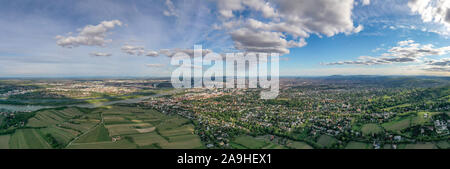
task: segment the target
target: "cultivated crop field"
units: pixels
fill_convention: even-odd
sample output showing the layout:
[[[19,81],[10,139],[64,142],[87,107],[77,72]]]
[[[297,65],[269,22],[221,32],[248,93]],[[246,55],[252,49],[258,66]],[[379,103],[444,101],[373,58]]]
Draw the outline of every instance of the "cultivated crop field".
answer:
[[[377,134],[383,132],[383,129],[379,126],[376,124],[366,124],[364,125],[363,125],[361,129],[362,133],[362,134],[366,135]]]
[[[28,120],[25,127],[16,129],[14,133],[10,135],[0,135],[0,149],[10,148],[15,149],[39,149],[56,148],[87,149],[120,149],[143,148],[164,148],[168,149],[183,148],[204,148],[199,136],[194,134],[194,125],[188,120],[176,115],[171,115],[163,114],[152,109],[139,108],[134,105],[116,105],[91,109],[72,107],[67,107],[41,110],[36,112],[35,115]]]
[[[287,144],[288,147],[295,149],[312,149],[314,148],[309,145],[303,142],[298,141],[294,141],[292,142]]]
[[[412,144],[400,145],[399,148],[410,149],[436,149],[437,147],[432,143],[418,143],[416,144]]]
[[[236,148],[241,148],[258,149],[263,147],[268,144],[263,140],[253,138],[255,137],[244,135],[235,138],[232,143],[235,144],[237,144]]]
[[[318,138],[317,143],[317,144],[321,145],[323,147],[328,147],[328,148],[332,146],[337,143],[337,139],[334,138],[330,136],[326,135],[322,135]]]
[[[387,122],[382,124],[382,127],[389,131],[400,133],[403,130],[413,126],[424,125],[433,125],[432,122],[432,116],[443,114],[440,112],[406,112],[408,113],[404,113],[404,116],[400,118],[394,119],[393,121]]]
[[[403,119],[385,123],[381,125],[385,128],[385,129],[391,131],[400,132],[400,131],[409,127],[410,127],[411,121],[411,119],[409,118],[403,118]]]
[[[185,148],[202,148],[203,146],[199,137],[194,134],[194,127],[190,122],[190,121],[175,115],[166,115],[151,109],[147,109],[131,106],[122,105],[120,106],[113,106],[107,107],[99,111],[102,115],[103,121],[93,130],[88,132],[68,147],[69,148],[147,148],[162,148],[166,149]]]
[[[51,148],[51,145],[43,138],[41,133],[36,129],[21,129],[19,130],[18,130],[11,136],[9,146],[13,149],[47,149]]]
[[[290,142],[286,145],[290,145],[287,147],[278,143],[278,141],[280,141],[278,137],[272,140],[271,138],[266,135],[267,136],[260,136],[254,137],[247,135],[242,135],[233,139],[230,143],[233,148],[240,149],[286,149],[290,148],[299,149],[306,149],[313,148],[306,144],[306,143],[288,140],[285,142]]]
[[[345,149],[369,149],[370,147],[370,145],[366,143],[351,141],[353,142],[349,142],[346,146]]]
[[[9,147],[9,145],[10,135],[0,135],[0,149],[8,149]]]

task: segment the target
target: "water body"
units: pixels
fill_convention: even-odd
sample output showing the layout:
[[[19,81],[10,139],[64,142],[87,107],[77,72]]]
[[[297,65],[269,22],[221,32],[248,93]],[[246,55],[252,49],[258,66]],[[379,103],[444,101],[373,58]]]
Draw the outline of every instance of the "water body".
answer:
[[[27,105],[14,105],[0,104],[0,112],[29,112],[38,110],[46,108],[52,108],[52,106],[45,106]]]
[[[169,92],[167,93],[161,94],[157,94],[150,96],[146,96],[137,98],[129,99],[114,101],[103,102],[95,103],[82,104],[66,105],[64,106],[74,107],[74,106],[78,107],[89,108],[94,108],[98,107],[111,105],[120,103],[124,103],[129,104],[138,103],[144,100],[154,97],[158,97],[172,94],[175,92]],[[42,109],[49,108],[64,107],[62,106],[49,106],[29,105],[16,105],[0,104],[0,112],[27,112],[36,111]]]

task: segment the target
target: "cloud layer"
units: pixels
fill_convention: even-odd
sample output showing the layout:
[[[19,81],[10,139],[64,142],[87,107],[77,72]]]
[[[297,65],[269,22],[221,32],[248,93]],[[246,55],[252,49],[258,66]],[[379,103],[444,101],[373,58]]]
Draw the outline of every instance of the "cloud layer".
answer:
[[[112,56],[112,54],[108,53],[97,52],[94,52],[90,53],[91,56],[104,57]]]
[[[97,25],[88,25],[83,28],[79,30],[79,34],[76,36],[72,36],[70,35],[66,37],[60,35],[56,36],[57,41],[56,44],[62,47],[71,48],[80,46],[84,45],[85,46],[103,46],[107,43],[113,41],[109,39],[105,39],[107,35],[107,32],[117,26],[122,26],[122,22],[118,20],[112,20],[110,21],[104,21]]]
[[[284,54],[289,53],[289,48],[298,47],[302,47],[306,45],[305,38],[309,38],[310,34],[323,35],[330,37],[340,33],[348,34],[357,33],[363,30],[363,25],[355,26],[352,17],[352,12],[355,2],[352,0],[343,0],[339,1],[333,0],[304,0],[300,1],[284,0],[275,1],[255,0],[219,0],[217,4],[219,10],[218,14],[226,20],[222,23],[222,28],[228,29],[234,42],[236,49],[243,50],[250,52],[265,52],[270,53],[274,52]],[[260,17],[247,17],[245,12],[250,12],[250,15],[262,16]],[[366,5],[370,1],[364,1]]]
[[[427,65],[423,70],[435,72],[450,72],[450,59],[446,58],[446,59],[439,60],[435,60],[427,61],[426,63]]]
[[[443,47],[439,48],[435,48],[432,44],[423,45],[416,43],[412,40],[408,40],[404,41],[397,42],[398,45],[389,49],[387,53],[382,54],[381,57],[375,58],[376,57],[364,56],[360,57],[357,61],[341,61],[337,62],[327,63],[324,65],[373,65],[386,64],[399,63],[416,62],[420,58],[430,56],[441,56],[447,54],[450,50],[450,46]],[[438,63],[440,62],[435,62]]]
[[[409,8],[410,6],[411,11],[415,13],[420,14],[423,21],[426,22],[432,22],[441,24],[445,25],[450,31],[450,1],[448,0],[409,0],[408,5]]]

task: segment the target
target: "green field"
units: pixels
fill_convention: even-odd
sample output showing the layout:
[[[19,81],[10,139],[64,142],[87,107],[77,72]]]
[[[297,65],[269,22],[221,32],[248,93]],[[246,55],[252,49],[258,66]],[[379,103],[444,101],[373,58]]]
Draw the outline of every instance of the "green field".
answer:
[[[21,130],[16,130],[16,132],[11,136],[10,141],[10,148],[15,149],[45,149],[52,148],[36,129],[19,129]]]
[[[151,129],[154,127],[150,124],[146,123],[140,123],[136,124],[133,123],[129,124],[122,124],[106,125],[105,128],[110,132],[108,133],[112,136],[124,135],[135,134],[142,133],[139,131],[144,130],[145,132],[145,129]]]
[[[107,129],[102,125],[98,125],[95,129],[80,137],[80,138],[75,141],[75,143],[85,143],[96,142],[111,141],[111,137],[110,137]]]
[[[254,138],[254,137],[246,135],[242,135],[242,136],[237,137],[231,142],[234,144],[240,145],[235,147],[238,148],[240,147],[238,146],[242,146],[243,148],[254,149],[258,149],[262,148],[267,145],[269,144],[264,141],[264,140]]]
[[[66,144],[69,142],[78,135],[81,134],[81,133],[75,130],[66,128],[62,128],[57,126],[50,126],[45,128],[39,129],[44,135],[49,134],[51,134],[59,143]]]
[[[365,135],[378,134],[383,132],[383,130],[379,125],[375,124],[366,124],[362,126],[361,130],[363,135]]]
[[[289,142],[287,146],[294,149],[313,149],[313,147],[312,147],[306,143],[304,142],[296,141],[294,141],[290,143]]]
[[[370,145],[366,143],[358,142],[351,141],[353,142],[349,142],[346,146],[345,149],[370,149]]]
[[[33,128],[37,128],[36,130],[44,136],[50,135],[56,140],[58,144],[63,146],[67,144],[75,138],[80,135],[96,126],[100,122],[100,118],[99,113],[92,109],[89,111],[87,113],[78,108],[71,107],[69,108],[60,108],[43,110],[36,113],[36,115],[28,120],[27,127]]]
[[[402,113],[404,117],[398,118],[392,121],[388,122],[382,124],[382,127],[389,131],[399,132],[405,129],[410,127],[419,125],[432,124],[432,116],[437,115],[442,113],[439,112],[404,112],[406,113]]]
[[[428,123],[430,123],[431,125],[432,119],[431,117],[435,115],[442,114],[439,112],[418,112],[416,116],[414,117],[412,117],[412,126],[417,125],[422,125]],[[426,117],[425,118],[425,113],[428,116]]]
[[[129,135],[137,145],[143,147],[143,146],[147,146],[155,144],[160,145],[167,144],[168,142],[166,139],[154,132],[150,132],[152,133],[139,134],[133,135]]]
[[[151,148],[183,149],[198,148],[204,148],[199,136],[194,134],[194,125],[188,120],[176,115],[166,115],[151,109],[140,108],[135,106],[121,105],[114,105],[91,109],[69,107],[71,108],[59,108],[37,111],[34,117],[30,118],[26,124],[27,129],[18,129],[11,136],[0,136],[0,148],[30,148],[34,149],[49,148],[85,148],[89,149],[94,148]]]
[[[69,149],[133,149],[137,148],[137,146],[127,140],[118,140],[120,141],[113,142],[109,141],[101,142],[83,143],[74,143],[67,147]]]
[[[0,135],[0,149],[9,149],[9,145],[10,135]]]
[[[394,107],[389,107],[384,109],[385,111],[389,111],[396,108],[401,108],[410,106],[412,104],[400,104],[402,105],[392,106]]]
[[[266,135],[267,136],[260,136],[254,137],[247,135],[242,135],[233,139],[230,143],[231,147],[237,149],[279,149],[296,148],[294,147],[289,147],[282,145],[277,142],[277,137],[273,140],[269,139],[271,138]],[[294,144],[294,146],[302,147],[298,149],[310,149],[309,145],[302,145],[300,144],[304,142],[299,142]],[[292,141],[289,141],[288,145],[293,145]]]
[[[438,148],[432,143],[419,143],[415,144],[407,144],[399,145],[399,148],[404,149],[434,149]]]
[[[411,119],[409,118],[404,118],[400,120],[397,120],[381,124],[383,125],[381,126],[387,130],[391,131],[400,132],[400,131],[409,127],[410,127],[411,121]]]
[[[318,144],[323,147],[328,148],[329,148],[333,145],[337,143],[337,139],[334,138],[330,136],[326,135],[321,135],[317,141],[317,145]]]
[[[195,135],[181,135],[179,136],[173,136],[169,137],[169,139],[168,143],[162,144],[160,146],[165,149],[189,149],[200,148],[203,146],[199,137]]]
[[[68,148],[90,148],[96,146],[107,147],[128,148],[130,147],[149,148],[182,149],[197,148],[202,148],[203,146],[199,136],[193,134],[194,128],[190,121],[175,115],[165,115],[151,109],[144,109],[136,107],[116,106],[109,106],[102,110],[104,121],[104,125],[97,126],[96,128],[80,138]],[[117,143],[112,143],[112,137],[120,140]]]
[[[436,146],[441,149],[450,149],[450,145],[449,141],[440,141],[436,143]]]

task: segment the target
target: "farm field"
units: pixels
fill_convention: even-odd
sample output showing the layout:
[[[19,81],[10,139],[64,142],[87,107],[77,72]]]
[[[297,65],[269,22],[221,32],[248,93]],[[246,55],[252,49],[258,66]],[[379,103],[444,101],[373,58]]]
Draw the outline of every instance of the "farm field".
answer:
[[[137,134],[133,135],[129,135],[129,137],[131,137],[135,143],[136,144],[141,147],[153,145],[160,145],[167,144],[168,142],[167,140],[155,132],[151,132],[153,133]],[[161,146],[157,146],[155,147],[159,147]]]
[[[432,143],[426,142],[428,143],[423,143],[411,144],[407,144],[399,145],[399,148],[402,149],[434,149],[438,148]]]
[[[15,149],[24,149],[22,148],[29,149],[47,149],[51,148],[51,146],[41,135],[38,130],[34,129],[21,129],[19,130],[18,130],[11,136],[10,141],[10,148]]]
[[[233,145],[239,145],[235,147],[237,148],[241,148],[254,149],[258,149],[263,147],[267,145],[267,143],[265,143],[265,141],[258,139],[255,138],[251,136],[245,135],[237,137],[232,141]]]
[[[78,108],[72,107],[41,110],[36,112],[35,116],[30,118],[26,124],[27,129],[18,129],[11,136],[7,135],[0,137],[0,148],[11,148],[15,149],[28,148],[36,149],[47,148],[64,148],[76,149],[80,148],[93,149],[100,148],[113,149],[150,148],[148,147],[157,148],[173,149],[186,148],[204,148],[199,136],[194,134],[194,125],[188,120],[176,115],[166,115],[151,109],[140,108],[133,105],[114,105],[94,109]]]
[[[304,142],[294,141],[290,143],[289,142],[287,146],[291,148],[298,149],[313,149],[313,147],[312,147],[306,143]]]
[[[83,143],[74,143],[67,147],[69,149],[135,149],[136,147],[136,145],[132,143],[127,140],[121,140],[119,141],[113,142],[109,141],[101,142]]]
[[[233,148],[240,149],[285,149],[290,148],[283,145],[277,143],[277,139],[272,140],[272,141],[266,136],[260,136],[254,137],[247,135],[242,135],[237,137],[230,142]],[[310,145],[299,145],[303,142],[298,142],[298,145],[297,143],[293,146],[297,146],[302,147],[297,149],[308,149],[309,147],[308,146]],[[294,147],[289,147],[292,148],[296,148]],[[293,143],[288,143],[291,144]]]
[[[334,138],[330,136],[326,135],[322,135],[318,138],[317,143],[318,144],[323,147],[329,148],[333,145],[337,143],[337,140]]]
[[[81,137],[67,148],[94,148],[98,146],[101,148],[162,148],[168,149],[189,148],[199,148],[203,147],[200,137],[194,134],[194,126],[187,120],[175,115],[166,115],[151,109],[146,109],[135,107],[128,107],[123,105],[121,106],[110,106],[100,111],[102,113],[103,123],[91,131]]]
[[[0,135],[0,149],[9,149],[9,145],[10,135]]]
[[[108,131],[104,126],[105,125],[98,125],[95,129],[82,136],[77,140],[76,139],[75,143],[85,143],[96,142],[109,141],[111,140],[111,136],[110,138]]]
[[[432,121],[431,117],[435,115],[442,114],[439,112],[418,112],[416,116],[412,117],[412,124],[411,124],[412,126],[416,125],[420,125],[427,124],[427,123],[431,124],[432,123],[431,119]]]
[[[389,111],[393,109],[398,108],[407,107],[411,105],[412,104],[400,104],[402,105],[392,106],[394,107],[389,107],[384,109],[385,111]]]
[[[349,142],[346,146],[345,149],[370,149],[370,145],[366,143],[358,142],[351,141],[353,142]]]
[[[379,125],[375,124],[366,124],[364,125],[363,125],[361,129],[362,133],[362,134],[366,135],[377,134],[383,132],[383,130]]]
[[[437,112],[406,112],[408,113],[403,113],[407,116],[388,122],[382,124],[382,127],[389,131],[400,133],[403,130],[410,127],[420,125],[424,125],[429,124],[427,125],[432,125],[432,119],[431,117],[443,113]]]
[[[381,126],[387,130],[396,132],[400,132],[400,131],[409,127],[410,127],[411,121],[412,120],[408,117],[409,118],[404,118],[400,120],[397,120],[381,124],[383,125]]]
[[[446,141],[440,141],[436,143],[436,146],[441,149],[450,149],[450,143]]]

